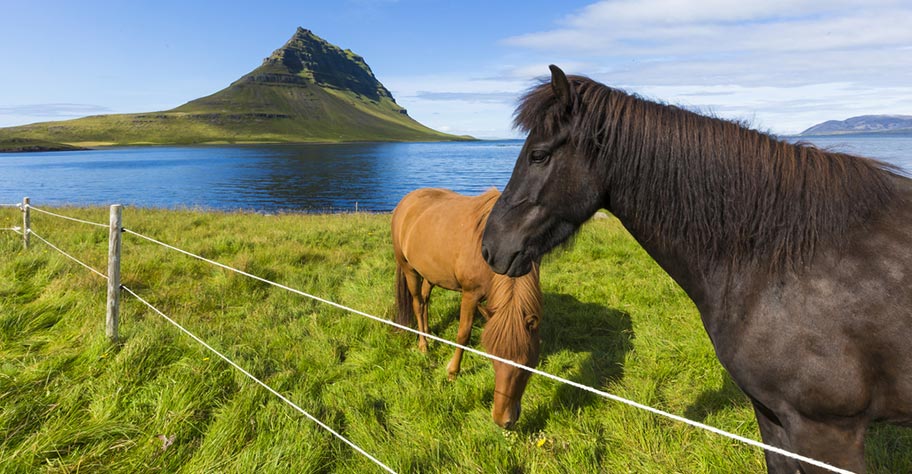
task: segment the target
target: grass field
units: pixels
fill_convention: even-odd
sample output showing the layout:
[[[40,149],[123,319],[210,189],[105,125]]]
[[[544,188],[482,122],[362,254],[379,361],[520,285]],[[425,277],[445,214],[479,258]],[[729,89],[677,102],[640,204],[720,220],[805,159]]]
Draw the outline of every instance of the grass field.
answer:
[[[429,354],[418,353],[414,336],[220,269],[125,234],[122,281],[174,319],[398,472],[469,472],[744,473],[764,471],[762,451],[533,375],[516,430],[503,431],[490,420],[493,374],[489,361],[467,353],[459,380],[447,382],[448,347],[432,342]],[[34,239],[27,252],[14,232],[0,232],[0,472],[62,472],[379,472],[374,464],[265,391],[126,294],[122,302],[121,343],[109,344],[104,337],[105,281]],[[546,257],[542,267],[544,301],[542,370],[755,439],[760,437],[749,404],[718,363],[692,303],[613,218],[588,222],[572,246]],[[260,276],[385,318],[393,311],[393,264],[388,215],[268,215],[126,208],[125,227]],[[32,213],[34,232],[100,270],[106,267],[107,230]],[[868,436],[868,463],[872,472],[912,472],[912,430],[876,425]],[[456,333],[459,295],[436,289],[431,304],[431,331],[452,340]],[[62,208],[54,211],[97,222],[107,222],[106,208]],[[0,228],[20,225],[18,210],[0,207]],[[477,346],[482,325],[477,322],[472,343]]]

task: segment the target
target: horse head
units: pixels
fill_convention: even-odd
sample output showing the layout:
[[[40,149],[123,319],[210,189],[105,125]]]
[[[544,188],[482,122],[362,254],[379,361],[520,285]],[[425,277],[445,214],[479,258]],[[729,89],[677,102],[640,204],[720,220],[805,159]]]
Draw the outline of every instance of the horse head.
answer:
[[[573,84],[558,67],[551,66],[552,76],[550,87],[545,84],[534,89],[527,94],[517,115],[517,125],[530,132],[517,160],[511,178],[488,218],[482,241],[482,252],[485,259],[495,272],[515,277],[529,272],[533,262],[575,233],[583,222],[594,214],[602,205],[604,198],[600,193],[593,193],[592,189],[602,189],[604,181],[602,170],[595,166],[579,148],[579,143],[571,133],[580,102]]]
[[[534,368],[538,363],[540,352],[539,322],[540,322],[542,301],[537,264],[533,264],[532,271],[517,279],[495,274],[488,300],[488,307],[492,315],[482,334],[482,342],[488,353],[523,366]],[[531,372],[515,366],[494,360],[495,384],[492,417],[499,426],[509,429],[517,422],[521,412],[521,400],[529,379]]]

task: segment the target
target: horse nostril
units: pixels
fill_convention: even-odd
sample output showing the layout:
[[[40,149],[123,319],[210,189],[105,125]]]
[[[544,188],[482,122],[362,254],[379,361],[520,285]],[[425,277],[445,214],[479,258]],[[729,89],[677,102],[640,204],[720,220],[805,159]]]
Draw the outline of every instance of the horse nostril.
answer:
[[[486,260],[484,261],[489,261],[489,253],[488,248],[484,245],[482,245],[482,257]]]
[[[515,424],[515,421],[513,420],[508,420],[503,424],[503,428],[508,430],[512,428]]]

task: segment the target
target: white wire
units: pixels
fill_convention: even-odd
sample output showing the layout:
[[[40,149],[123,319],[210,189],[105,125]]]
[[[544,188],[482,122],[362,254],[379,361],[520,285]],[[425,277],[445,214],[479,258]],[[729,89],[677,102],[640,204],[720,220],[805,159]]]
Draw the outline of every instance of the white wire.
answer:
[[[84,263],[50,243],[32,230],[29,230],[29,234],[34,236],[52,248],[89,270],[107,280],[107,276],[101,272]]]
[[[325,429],[360,453],[368,458],[388,472],[396,474],[393,470],[358,446],[350,441],[290,400],[272,388],[228,358],[159,310],[126,286],[121,285],[124,291],[129,293],[180,330],[208,349],[252,380],[273,394],[321,427]]]
[[[100,227],[109,228],[110,226],[106,224],[102,224],[84,220],[66,216],[58,214],[48,211],[29,205],[28,207],[33,210],[49,215],[56,217],[73,221],[81,223]]]
[[[121,284],[121,288],[128,292],[179,329],[201,344],[247,376],[319,425],[327,430],[357,451],[367,457],[387,471],[396,474],[393,470],[355,444],[348,440],[328,426],[273,389],[203,341],[149,303],[127,287]],[[30,229],[30,233],[49,246],[91,271],[106,279],[105,275],[60,249],[49,242]]]
[[[0,230],[9,230],[21,235],[21,228],[19,227],[10,227],[8,228],[0,228]]]
[[[479,350],[453,342],[431,334],[427,334],[407,326],[354,309],[248,273],[192,253],[124,228],[123,232],[128,233],[189,256],[285,290],[368,318],[442,343],[457,348],[560,382],[630,406],[686,424],[794,459],[841,474],[855,474],[851,472],[786,450],[735,434],[655,408],[585,385],[575,382],[532,368],[517,363],[513,361],[489,354]]]

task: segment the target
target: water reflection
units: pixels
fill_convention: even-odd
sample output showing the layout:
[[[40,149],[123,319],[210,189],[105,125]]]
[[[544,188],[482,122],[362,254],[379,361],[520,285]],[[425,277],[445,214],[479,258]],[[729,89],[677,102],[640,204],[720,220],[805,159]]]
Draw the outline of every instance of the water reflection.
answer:
[[[429,186],[444,187],[468,194],[478,194],[492,186],[501,188],[506,184],[520,145],[518,141],[497,146],[473,144],[378,144],[318,145],[271,148],[258,162],[259,172],[246,172],[225,184],[234,191],[246,195],[251,199],[265,199],[276,205],[299,209],[355,208],[370,210],[391,210],[403,195],[414,189]]]
[[[508,141],[456,143],[381,143],[223,147],[139,147],[89,151],[6,155],[0,158],[0,201],[16,202],[28,194],[38,204],[104,204],[119,202],[131,205],[159,207],[197,207],[223,209],[251,209],[263,211],[292,210],[317,211],[358,209],[389,212],[407,192],[420,187],[444,187],[468,194],[478,194],[493,186],[502,189],[508,180],[522,141]]]

